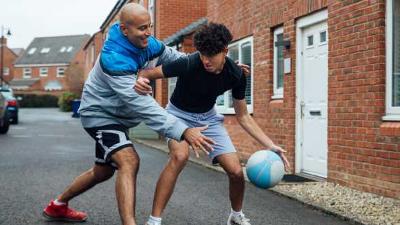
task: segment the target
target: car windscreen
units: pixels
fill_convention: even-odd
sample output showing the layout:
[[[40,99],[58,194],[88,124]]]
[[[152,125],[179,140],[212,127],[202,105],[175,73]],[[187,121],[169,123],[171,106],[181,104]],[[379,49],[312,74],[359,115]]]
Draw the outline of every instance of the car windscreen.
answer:
[[[13,99],[14,98],[11,92],[10,91],[2,90],[1,91],[3,95],[6,99]]]

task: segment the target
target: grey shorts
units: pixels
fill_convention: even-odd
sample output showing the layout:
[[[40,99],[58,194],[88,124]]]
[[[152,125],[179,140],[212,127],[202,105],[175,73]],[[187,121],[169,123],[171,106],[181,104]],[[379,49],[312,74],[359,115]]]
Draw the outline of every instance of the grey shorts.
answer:
[[[213,163],[217,163],[215,157],[224,154],[237,152],[224,126],[224,116],[216,112],[214,108],[207,112],[203,113],[192,113],[184,111],[169,103],[166,108],[167,111],[179,119],[189,127],[200,127],[208,125],[208,129],[202,132],[206,136],[214,140],[218,145],[213,146],[214,150],[209,155],[209,156]],[[171,139],[167,139],[168,142]]]

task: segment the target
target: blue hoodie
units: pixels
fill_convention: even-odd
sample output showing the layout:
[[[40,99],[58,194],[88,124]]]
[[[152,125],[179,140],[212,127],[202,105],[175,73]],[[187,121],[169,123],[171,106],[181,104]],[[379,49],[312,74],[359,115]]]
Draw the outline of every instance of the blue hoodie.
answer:
[[[129,42],[129,41],[121,32],[119,23],[115,23],[110,29],[109,32],[108,37],[101,52],[101,65],[104,71],[110,75],[118,75],[135,74],[140,69],[146,65],[146,63],[160,56],[164,52],[165,48],[164,44],[152,36],[148,37],[148,47],[143,49],[144,48],[138,48]]]
[[[179,58],[182,54],[171,48],[165,46],[158,40],[151,36],[148,43],[148,47],[143,49],[138,48],[131,44],[125,36],[123,36],[117,23],[112,26],[99,58],[92,69],[84,86],[81,101],[80,111],[82,124],[86,128],[95,127],[113,124],[119,124],[128,128],[136,126],[142,121],[152,129],[167,137],[177,140],[181,140],[183,132],[188,127],[173,116],[167,113],[155,100],[151,95],[140,95],[133,90],[136,80],[137,72],[148,64],[153,64],[153,65],[170,62]]]

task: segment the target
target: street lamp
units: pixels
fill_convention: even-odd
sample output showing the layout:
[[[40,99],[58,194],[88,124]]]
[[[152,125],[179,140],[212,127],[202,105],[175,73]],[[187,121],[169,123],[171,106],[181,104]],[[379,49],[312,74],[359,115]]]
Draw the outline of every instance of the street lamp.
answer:
[[[3,81],[4,65],[4,37],[4,31],[7,29],[3,26],[1,26],[1,40],[0,38],[1,51],[0,64],[1,62],[0,71],[0,87],[4,86],[3,85]],[[7,37],[11,36],[11,32],[9,28],[6,34]]]

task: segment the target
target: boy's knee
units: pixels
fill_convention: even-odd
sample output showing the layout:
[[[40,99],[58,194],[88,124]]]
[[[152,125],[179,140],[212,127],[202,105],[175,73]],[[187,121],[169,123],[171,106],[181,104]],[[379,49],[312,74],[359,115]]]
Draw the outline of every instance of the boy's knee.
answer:
[[[171,154],[171,159],[176,163],[182,165],[182,164],[186,164],[187,160],[188,162],[189,157],[189,153],[187,152],[173,152],[175,153]]]

